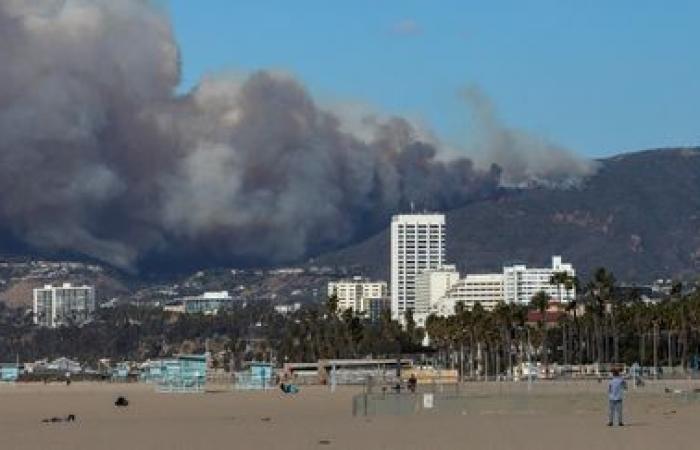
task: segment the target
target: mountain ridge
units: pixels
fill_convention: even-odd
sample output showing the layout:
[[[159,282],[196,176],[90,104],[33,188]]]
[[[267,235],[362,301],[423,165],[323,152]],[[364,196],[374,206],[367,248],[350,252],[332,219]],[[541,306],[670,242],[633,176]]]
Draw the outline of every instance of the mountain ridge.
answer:
[[[608,267],[622,282],[647,282],[656,278],[671,277],[690,280],[700,269],[700,147],[651,149],[617,155],[599,160],[599,170],[576,187],[564,189],[537,188],[514,190],[496,199],[479,201],[447,212],[447,259],[463,272],[499,271],[505,262],[516,260],[533,265],[548,265],[551,254],[560,254],[574,265],[584,278],[599,266]],[[313,259],[311,264],[349,267],[375,277],[388,278],[389,256],[388,228],[362,242]]]

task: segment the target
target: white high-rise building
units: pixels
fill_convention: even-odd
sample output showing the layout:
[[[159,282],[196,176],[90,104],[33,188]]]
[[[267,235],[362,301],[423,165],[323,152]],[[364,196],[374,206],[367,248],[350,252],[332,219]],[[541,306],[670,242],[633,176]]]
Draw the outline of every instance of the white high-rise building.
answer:
[[[424,326],[426,320],[432,309],[445,294],[459,281],[460,277],[454,265],[446,265],[435,269],[429,269],[419,273],[416,277],[416,286],[415,301],[414,318],[418,326]]]
[[[404,214],[393,216],[391,226],[391,302],[392,318],[402,320],[407,309],[415,310],[416,277],[420,272],[441,267],[445,262],[445,214]]]
[[[436,303],[430,310],[438,316],[452,316],[455,312],[455,308],[458,303],[462,303],[466,309],[472,309],[477,302],[486,309],[491,311],[497,304],[504,301],[503,292],[503,274],[495,274],[468,274],[452,286]]]
[[[564,272],[571,276],[575,276],[575,271],[572,265],[568,263],[563,263],[561,256],[552,256],[552,268],[528,268],[524,265],[514,265],[503,267],[503,289],[504,299],[506,303],[528,304],[536,293],[542,291],[546,293],[554,300],[566,303],[575,299],[575,289],[566,289],[561,285],[552,285],[550,280],[555,273]]]
[[[65,283],[61,286],[46,285],[42,288],[33,288],[33,303],[34,323],[41,326],[54,327],[70,324],[78,324],[90,318],[95,309],[95,291],[93,286],[74,286],[69,283]]]
[[[383,281],[371,281],[361,277],[353,277],[352,279],[336,281],[328,283],[328,296],[336,295],[338,300],[338,311],[352,309],[357,312],[366,312],[370,304],[370,299],[382,299],[387,297],[388,293],[387,283]]]

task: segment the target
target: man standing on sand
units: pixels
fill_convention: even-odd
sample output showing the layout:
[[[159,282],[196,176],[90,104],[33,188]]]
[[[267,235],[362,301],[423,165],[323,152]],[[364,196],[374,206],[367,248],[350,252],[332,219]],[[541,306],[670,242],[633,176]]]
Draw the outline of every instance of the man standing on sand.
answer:
[[[617,416],[618,424],[620,426],[624,426],[623,419],[623,391],[627,388],[625,380],[621,377],[618,369],[612,369],[612,378],[609,383],[608,388],[609,410],[609,419],[608,426],[613,426],[615,416]]]

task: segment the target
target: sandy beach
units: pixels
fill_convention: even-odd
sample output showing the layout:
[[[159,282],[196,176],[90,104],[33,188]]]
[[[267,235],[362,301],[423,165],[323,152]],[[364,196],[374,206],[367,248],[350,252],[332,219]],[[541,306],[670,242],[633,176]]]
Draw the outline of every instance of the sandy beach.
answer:
[[[180,449],[187,450],[220,448],[243,449],[452,449],[456,448],[537,450],[565,448],[569,450],[608,449],[690,449],[700,441],[700,430],[697,419],[700,412],[700,401],[685,401],[663,393],[660,385],[629,391],[625,406],[627,426],[623,428],[607,428],[605,383],[535,384],[529,393],[523,384],[504,383],[468,384],[462,391],[474,396],[472,407],[459,414],[428,414],[401,416],[380,415],[368,417],[352,417],[352,398],[361,388],[341,387],[334,393],[323,387],[304,387],[299,395],[286,396],[277,390],[264,392],[218,392],[195,394],[158,394],[151,385],[74,383],[70,385],[21,384],[0,386],[0,447],[4,450],[47,449],[55,450],[134,449]],[[514,410],[504,398],[527,394],[527,407]],[[77,420],[71,423],[42,423],[42,419],[75,413]],[[126,395],[131,403],[128,408],[118,409],[112,404],[118,395]],[[688,387],[688,383],[678,383],[679,388]]]

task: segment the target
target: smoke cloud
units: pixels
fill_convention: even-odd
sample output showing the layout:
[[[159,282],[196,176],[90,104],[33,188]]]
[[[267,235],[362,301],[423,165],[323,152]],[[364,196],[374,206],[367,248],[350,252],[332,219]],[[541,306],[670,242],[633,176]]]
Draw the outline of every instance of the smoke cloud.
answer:
[[[464,98],[471,110],[474,122],[474,147],[470,150],[479,166],[498,165],[503,171],[502,183],[506,186],[525,187],[533,184],[561,188],[578,184],[582,179],[596,172],[597,162],[585,159],[562,147],[539,137],[531,135],[523,131],[507,127],[499,120],[491,102],[478,87],[471,87],[464,91]]]
[[[403,119],[365,116],[357,133],[336,112],[319,107],[301,84],[289,76],[262,71],[241,79],[208,77],[186,95],[174,94],[180,78],[179,55],[168,16],[147,1],[139,0],[0,0],[0,222],[14,238],[40,251],[67,251],[83,254],[132,271],[156,261],[187,265],[232,263],[266,264],[291,261],[362,238],[386,225],[389,216],[413,203],[421,209],[447,209],[496,194],[502,181],[580,173],[575,164],[534,170],[526,156],[528,142],[507,133],[489,146],[496,165],[484,164],[477,169],[469,158],[445,160],[439,155],[440,143]],[[546,154],[537,165],[551,163]],[[516,167],[508,164],[516,156]]]

